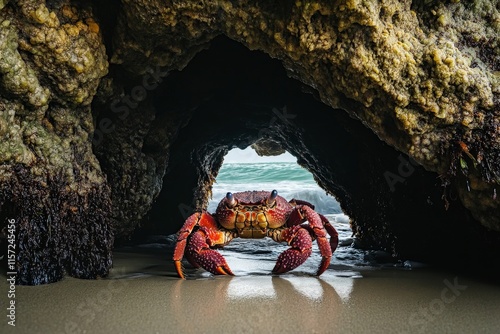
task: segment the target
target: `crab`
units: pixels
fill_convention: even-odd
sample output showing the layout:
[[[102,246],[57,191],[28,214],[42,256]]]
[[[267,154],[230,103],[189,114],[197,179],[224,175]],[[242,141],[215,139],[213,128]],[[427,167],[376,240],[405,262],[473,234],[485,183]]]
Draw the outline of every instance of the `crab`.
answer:
[[[269,237],[278,242],[287,242],[291,247],[279,255],[275,266],[272,271],[275,275],[285,273],[296,268],[305,262],[312,252],[312,240],[317,240],[322,259],[316,274],[321,275],[329,266],[332,255],[338,244],[338,234],[336,230],[324,216],[314,211],[314,206],[306,201],[293,199],[289,201],[278,195],[277,190],[272,191],[249,191],[234,193],[228,192],[218,205],[215,214],[211,214],[206,211],[196,212],[189,216],[178,233],[173,259],[177,273],[180,278],[185,278],[181,262],[184,255],[193,267],[197,268],[201,267],[215,275],[234,275],[224,258],[215,248],[220,248],[228,244],[233,238],[262,238]],[[330,241],[326,236],[330,234]]]

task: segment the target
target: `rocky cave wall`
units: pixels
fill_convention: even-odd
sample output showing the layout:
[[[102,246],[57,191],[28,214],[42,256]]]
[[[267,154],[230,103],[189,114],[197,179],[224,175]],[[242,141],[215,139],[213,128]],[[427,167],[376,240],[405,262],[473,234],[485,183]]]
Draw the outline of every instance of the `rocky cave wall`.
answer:
[[[0,6],[0,141],[0,214],[5,242],[7,220],[16,219],[16,265],[8,271],[17,271],[18,284],[38,284],[58,281],[66,273],[76,277],[93,278],[106,275],[111,265],[111,250],[113,243],[113,234],[110,223],[110,189],[97,159],[93,153],[91,140],[94,130],[91,105],[101,78],[108,72],[108,62],[100,31],[90,7],[72,7],[63,2],[52,2],[46,6],[44,1],[1,1]]]
[[[172,231],[179,227],[185,213],[205,205],[225,152],[234,147],[245,147],[265,138],[294,154],[324,189],[338,198],[344,211],[352,217],[354,230],[367,247],[380,247],[408,256],[426,257],[440,240],[442,255],[472,255],[471,240],[482,245],[481,250],[499,250],[500,206],[497,190],[500,180],[499,35],[499,1],[320,1],[316,2],[220,1],[46,1],[0,1],[0,219],[18,219],[17,264],[19,283],[34,284],[56,281],[66,272],[73,276],[90,278],[105,275],[110,267],[113,236],[125,241],[140,225],[153,230]],[[212,44],[215,54],[201,53]],[[423,230],[437,231],[430,236],[421,236]],[[297,117],[283,117],[283,109]],[[247,50],[262,50],[258,55]]]
[[[449,187],[445,187],[436,173],[427,171],[410,158],[379,140],[373,132],[341,110],[330,108],[319,101],[317,96],[307,86],[287,77],[284,69],[279,62],[260,52],[251,52],[226,38],[219,38],[213,41],[209,50],[200,52],[182,72],[178,72],[165,79],[163,91],[159,92],[155,106],[163,111],[157,113],[159,125],[163,117],[178,110],[169,108],[172,97],[186,101],[206,101],[192,112],[191,120],[180,131],[170,150],[170,158],[161,193],[155,203],[148,221],[141,233],[175,233],[179,222],[184,220],[193,210],[206,207],[212,185],[225,153],[233,147],[246,147],[253,143],[268,154],[285,149],[298,158],[298,163],[310,171],[321,186],[338,199],[343,209],[351,218],[354,231],[365,247],[384,249],[396,255],[429,261],[460,260],[462,265],[495,249],[495,242],[500,241],[497,233],[489,232],[478,224]],[[153,130],[155,138],[162,138],[157,133],[164,126],[160,125]],[[480,245],[470,240],[481,241]]]

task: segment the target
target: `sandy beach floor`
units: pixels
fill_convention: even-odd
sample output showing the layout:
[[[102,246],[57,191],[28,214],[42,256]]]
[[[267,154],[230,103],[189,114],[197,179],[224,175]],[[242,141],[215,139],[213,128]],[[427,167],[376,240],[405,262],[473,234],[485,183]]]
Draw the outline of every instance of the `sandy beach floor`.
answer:
[[[114,268],[109,278],[97,280],[81,280],[68,277],[58,283],[41,286],[16,286],[16,327],[9,326],[6,307],[8,285],[4,275],[1,282],[3,318],[0,328],[0,333],[498,333],[500,326],[500,285],[460,274],[423,268],[408,270],[400,268],[337,268],[335,264],[319,278],[309,275],[310,267],[279,276],[269,275],[273,264],[256,259],[228,255],[228,262],[237,276],[233,277],[214,277],[202,270],[188,269],[189,280],[177,280],[171,260],[162,252],[134,250],[115,252]],[[253,271],[256,266],[263,271]]]

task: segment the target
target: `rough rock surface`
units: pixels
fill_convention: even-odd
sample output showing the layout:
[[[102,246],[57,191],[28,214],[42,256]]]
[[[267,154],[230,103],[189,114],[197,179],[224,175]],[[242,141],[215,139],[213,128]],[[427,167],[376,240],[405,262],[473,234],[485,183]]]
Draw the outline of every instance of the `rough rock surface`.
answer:
[[[218,34],[224,34],[252,49],[258,49],[282,61],[289,75],[316,89],[325,104],[344,109],[367,125],[385,142],[406,153],[427,169],[438,173],[455,184],[465,206],[487,227],[500,230],[500,218],[495,193],[500,181],[499,93],[499,13],[498,2],[478,1],[466,4],[433,2],[386,1],[289,2],[280,6],[262,1],[241,1],[236,5],[229,1],[205,2],[124,1],[123,12],[118,21],[118,33],[112,60],[135,72],[143,72],[146,66],[159,65],[169,68],[180,68],[189,60],[195,50]]]
[[[295,155],[325,190],[336,196],[345,212],[351,216],[354,230],[367,246],[386,248],[405,256],[430,257],[437,245],[446,257],[458,252],[472,257],[473,250],[462,245],[475,240],[483,251],[498,250],[500,225],[500,116],[500,5],[498,1],[358,1],[180,1],[138,0],[73,2],[69,0],[45,1],[0,1],[0,218],[19,219],[18,262],[21,283],[41,283],[57,280],[65,270],[78,277],[94,277],[105,274],[110,265],[111,225],[119,240],[127,239],[141,225],[150,231],[175,232],[188,212],[204,206],[226,151],[254,144],[260,153],[273,154],[284,149]],[[420,237],[422,225],[436,233]],[[41,247],[38,237],[54,247]]]
[[[113,236],[110,224],[110,190],[97,160],[92,151],[91,140],[94,129],[91,107],[100,79],[107,73],[108,63],[98,24],[94,20],[91,8],[79,8],[59,2],[46,5],[44,1],[18,1],[2,5],[0,13],[0,140],[0,203],[2,223],[10,219],[17,219],[16,271],[19,284],[36,284],[52,282],[61,278],[65,272],[77,277],[91,278],[106,275],[111,265],[111,251]]]

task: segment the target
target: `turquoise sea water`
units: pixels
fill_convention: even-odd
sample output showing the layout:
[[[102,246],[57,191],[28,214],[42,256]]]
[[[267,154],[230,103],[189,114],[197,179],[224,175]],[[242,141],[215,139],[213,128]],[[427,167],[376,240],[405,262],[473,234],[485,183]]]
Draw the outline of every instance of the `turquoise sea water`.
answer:
[[[303,184],[315,184],[311,173],[297,164],[292,162],[289,163],[283,162],[281,163],[234,163],[224,164],[219,173],[217,180],[220,182],[231,184],[236,184],[248,182],[257,183],[292,182],[297,182]]]
[[[223,165],[220,170],[213,188],[213,197],[209,204],[208,209],[212,213],[214,211],[219,201],[224,197],[227,192],[238,192],[250,190],[259,190],[271,191],[276,189],[279,195],[289,200],[293,198],[307,201],[315,205],[317,212],[324,214],[340,214],[341,210],[340,206],[333,196],[327,195],[326,191],[320,188],[315,182],[311,173],[294,162],[280,162],[278,163],[228,163]]]

